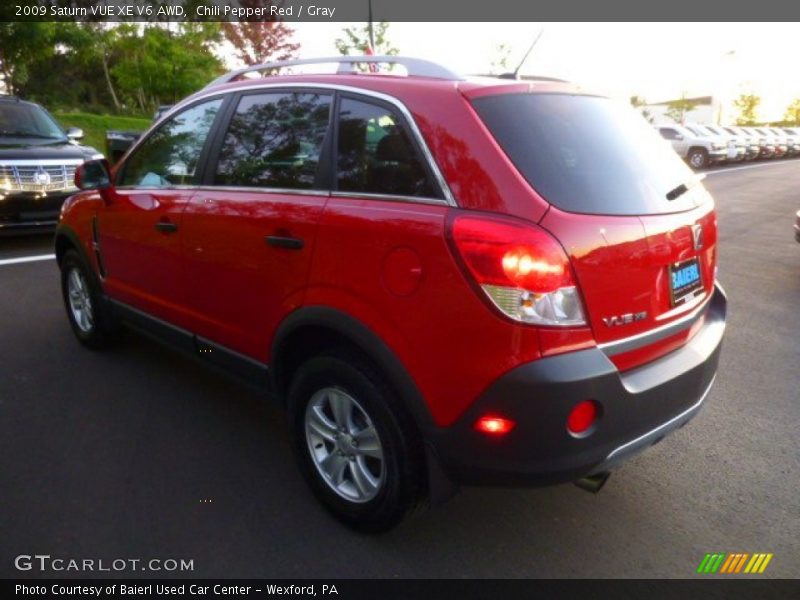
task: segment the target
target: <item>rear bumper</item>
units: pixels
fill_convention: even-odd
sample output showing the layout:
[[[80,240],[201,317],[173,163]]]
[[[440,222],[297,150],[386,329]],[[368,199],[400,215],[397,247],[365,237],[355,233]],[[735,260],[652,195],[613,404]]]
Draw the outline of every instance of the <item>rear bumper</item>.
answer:
[[[541,485],[570,481],[615,467],[628,458],[655,443],[693,418],[702,407],[715,378],[725,325],[726,299],[721,288],[717,287],[707,307],[703,325],[689,342],[681,348],[646,365],[621,373],[600,348],[594,348],[547,358],[519,366],[495,381],[457,423],[434,434],[429,440],[444,471],[455,481],[466,484]],[[574,437],[566,430],[567,416],[576,403],[592,398],[601,405],[601,415],[594,432],[582,438]],[[474,420],[488,412],[515,420],[516,426],[510,433],[498,439],[473,431]]]

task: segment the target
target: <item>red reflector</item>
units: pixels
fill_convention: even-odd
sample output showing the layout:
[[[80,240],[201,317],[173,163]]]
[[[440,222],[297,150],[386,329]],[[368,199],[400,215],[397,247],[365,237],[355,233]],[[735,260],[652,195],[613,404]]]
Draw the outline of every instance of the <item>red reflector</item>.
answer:
[[[575,434],[580,434],[589,430],[596,420],[598,415],[597,404],[591,400],[585,400],[576,405],[569,414],[567,421],[567,428],[570,433]]]
[[[504,435],[510,432],[515,426],[515,422],[511,420],[495,416],[483,416],[477,420],[474,427],[477,431],[488,434],[495,435]]]

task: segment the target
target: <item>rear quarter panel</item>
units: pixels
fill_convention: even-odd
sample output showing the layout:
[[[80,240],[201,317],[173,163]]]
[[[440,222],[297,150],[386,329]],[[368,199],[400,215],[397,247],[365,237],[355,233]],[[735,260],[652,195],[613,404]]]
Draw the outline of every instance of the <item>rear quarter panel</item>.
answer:
[[[515,325],[490,309],[467,282],[453,259],[445,237],[447,207],[386,201],[333,198],[328,203],[320,225],[305,304],[329,306],[352,316],[375,332],[402,362],[424,397],[436,426],[451,425],[495,378],[519,364],[539,357],[539,341],[536,329]]]

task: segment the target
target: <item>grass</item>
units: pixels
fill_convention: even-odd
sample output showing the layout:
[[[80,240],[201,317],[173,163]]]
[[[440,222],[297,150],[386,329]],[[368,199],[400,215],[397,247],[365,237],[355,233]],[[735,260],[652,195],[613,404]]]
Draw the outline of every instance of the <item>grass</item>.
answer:
[[[105,138],[107,130],[143,131],[151,124],[151,120],[146,118],[109,115],[78,112],[61,112],[55,111],[53,115],[64,129],[71,127],[78,127],[83,129],[85,136],[81,143],[95,148],[101,152],[105,152]]]

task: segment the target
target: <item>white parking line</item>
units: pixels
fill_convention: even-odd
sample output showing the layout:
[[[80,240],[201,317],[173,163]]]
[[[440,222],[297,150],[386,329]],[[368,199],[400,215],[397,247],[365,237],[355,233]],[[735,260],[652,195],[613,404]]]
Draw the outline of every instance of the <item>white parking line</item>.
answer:
[[[55,254],[48,254],[46,255],[41,255],[22,257],[15,258],[9,259],[4,259],[0,260],[0,266],[32,262],[40,261],[49,260],[55,259]]]
[[[718,174],[727,173],[741,170],[761,168],[773,166],[792,164],[797,164],[794,160],[786,162],[774,162],[734,167],[704,171],[703,174],[707,176]]]

